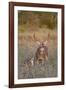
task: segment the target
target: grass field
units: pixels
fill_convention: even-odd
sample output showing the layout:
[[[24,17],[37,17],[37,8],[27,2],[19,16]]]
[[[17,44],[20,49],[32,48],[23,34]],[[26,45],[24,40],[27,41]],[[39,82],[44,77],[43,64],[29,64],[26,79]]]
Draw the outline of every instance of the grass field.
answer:
[[[44,78],[53,77],[57,77],[57,40],[55,39],[58,39],[54,36],[57,36],[56,31],[57,30],[50,30],[47,28],[39,28],[39,30],[37,31],[35,31],[36,36],[36,40],[42,41],[40,40],[46,40],[48,32],[49,34],[50,32],[49,44],[48,59],[42,66],[41,64],[37,65],[31,67],[24,65],[24,61],[31,58],[35,56],[35,53],[38,47],[36,41],[34,41],[33,35],[34,31],[29,31],[27,30],[24,32],[25,31],[21,32],[21,30],[19,30],[18,35],[18,79],[22,79],[33,78]]]

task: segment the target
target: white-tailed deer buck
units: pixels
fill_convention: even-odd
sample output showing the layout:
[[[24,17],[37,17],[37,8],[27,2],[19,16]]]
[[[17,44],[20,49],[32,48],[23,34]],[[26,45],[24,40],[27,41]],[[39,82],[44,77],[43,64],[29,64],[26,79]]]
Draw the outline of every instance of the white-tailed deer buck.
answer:
[[[49,32],[45,40],[40,40],[42,41],[36,40],[36,36],[34,32],[34,38],[36,42],[38,45],[38,47],[35,54],[34,58],[31,59],[32,65],[36,64],[34,63],[41,64],[39,63],[43,64],[47,59],[48,61],[48,51],[50,40],[50,34]]]
[[[33,57],[29,60],[31,65],[32,65],[32,66],[36,64],[41,64],[39,63],[43,64],[47,59],[48,61],[48,54],[49,42],[50,35],[49,33],[46,39],[47,40],[40,40],[42,41],[37,40],[37,42],[35,39],[35,43],[39,44],[38,45],[37,49],[35,53],[35,56]],[[36,37],[35,36],[35,32],[34,35],[34,40]]]

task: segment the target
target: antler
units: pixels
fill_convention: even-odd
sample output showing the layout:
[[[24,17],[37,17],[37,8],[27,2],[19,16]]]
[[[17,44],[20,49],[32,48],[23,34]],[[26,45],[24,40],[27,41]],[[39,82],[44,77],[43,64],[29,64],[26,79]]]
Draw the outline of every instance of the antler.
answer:
[[[49,46],[50,37],[50,33],[49,32],[45,41],[44,40],[44,45]]]

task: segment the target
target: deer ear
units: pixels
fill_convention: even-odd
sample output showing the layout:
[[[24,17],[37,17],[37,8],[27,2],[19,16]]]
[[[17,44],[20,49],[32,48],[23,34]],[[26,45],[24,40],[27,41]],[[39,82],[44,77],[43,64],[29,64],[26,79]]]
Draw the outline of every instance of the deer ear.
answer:
[[[42,44],[38,41],[36,41],[37,45],[38,45]]]
[[[48,42],[47,39],[44,43],[45,46],[48,46]]]

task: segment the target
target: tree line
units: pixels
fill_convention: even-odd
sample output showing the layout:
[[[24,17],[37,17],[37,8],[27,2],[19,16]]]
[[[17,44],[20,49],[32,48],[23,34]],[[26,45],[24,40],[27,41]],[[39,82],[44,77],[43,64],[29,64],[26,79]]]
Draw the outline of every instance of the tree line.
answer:
[[[38,29],[39,28],[46,27],[52,29],[57,28],[57,13],[55,12],[45,12],[31,11],[23,11],[19,10],[18,13],[18,25],[20,26],[21,25],[22,26],[23,25],[28,28],[32,28],[30,29],[35,30],[35,28]]]

